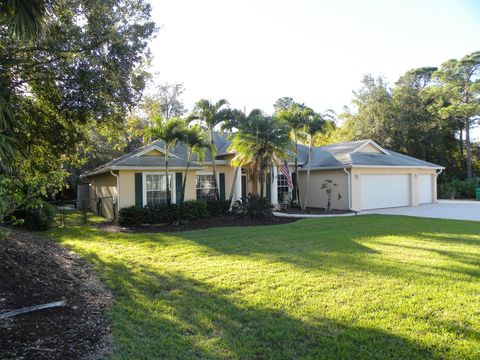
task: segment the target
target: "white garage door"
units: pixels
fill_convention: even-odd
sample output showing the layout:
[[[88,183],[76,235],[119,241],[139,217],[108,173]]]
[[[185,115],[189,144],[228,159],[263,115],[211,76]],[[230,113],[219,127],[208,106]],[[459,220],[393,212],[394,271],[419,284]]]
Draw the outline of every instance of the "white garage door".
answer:
[[[433,201],[432,175],[419,175],[419,201],[421,204],[424,203],[432,203]]]
[[[362,175],[361,180],[361,190],[362,208],[363,210],[370,209],[407,206],[410,206],[410,178],[409,174],[401,175],[380,174],[382,175]]]

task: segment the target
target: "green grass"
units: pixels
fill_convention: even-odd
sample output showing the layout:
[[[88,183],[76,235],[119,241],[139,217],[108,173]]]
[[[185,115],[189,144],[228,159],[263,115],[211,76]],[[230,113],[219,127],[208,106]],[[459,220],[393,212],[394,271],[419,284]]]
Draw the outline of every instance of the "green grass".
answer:
[[[72,227],[50,231],[50,236],[95,264],[103,280],[113,291],[116,301],[109,313],[116,347],[112,359],[210,358],[215,359],[319,359],[323,358],[404,359],[480,359],[480,223],[373,215],[367,216],[302,220],[288,225],[234,228],[220,228],[172,234],[128,234],[110,233],[86,227]]]

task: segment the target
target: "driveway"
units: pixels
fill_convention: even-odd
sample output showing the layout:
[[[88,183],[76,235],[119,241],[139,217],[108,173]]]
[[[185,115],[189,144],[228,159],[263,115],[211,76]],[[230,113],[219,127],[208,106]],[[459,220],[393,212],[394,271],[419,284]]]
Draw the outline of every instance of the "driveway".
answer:
[[[405,207],[391,208],[361,211],[360,215],[367,214],[377,214],[400,215],[434,218],[450,219],[463,220],[480,221],[480,201],[445,200],[439,200],[439,202],[434,204],[423,204],[417,207]]]

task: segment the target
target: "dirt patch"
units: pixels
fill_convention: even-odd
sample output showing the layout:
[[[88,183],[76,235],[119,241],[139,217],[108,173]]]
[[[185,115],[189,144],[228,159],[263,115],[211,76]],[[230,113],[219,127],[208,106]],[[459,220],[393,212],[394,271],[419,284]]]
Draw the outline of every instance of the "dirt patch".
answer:
[[[90,267],[80,257],[47,238],[32,233],[14,230],[6,238],[0,239],[0,313],[24,307],[63,300],[67,303],[66,307],[49,309],[0,320],[0,359],[100,359],[106,357],[111,348],[111,339],[109,333],[109,326],[105,312],[112,300],[112,296],[99,281]]]
[[[193,230],[204,229],[215,227],[240,227],[249,226],[272,225],[285,224],[294,222],[298,220],[294,218],[287,218],[273,217],[262,219],[247,219],[230,216],[215,216],[188,222],[183,222],[177,225],[166,224],[154,225],[147,225],[127,228],[121,226],[116,223],[112,222],[103,223],[97,226],[103,230],[111,232],[176,232]]]

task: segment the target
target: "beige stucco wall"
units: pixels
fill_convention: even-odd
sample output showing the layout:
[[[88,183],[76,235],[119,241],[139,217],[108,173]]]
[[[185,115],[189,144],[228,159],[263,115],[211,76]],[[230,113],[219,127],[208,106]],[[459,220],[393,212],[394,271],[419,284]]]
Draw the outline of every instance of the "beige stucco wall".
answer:
[[[361,189],[362,174],[406,174],[410,176],[410,187],[411,191],[410,206],[419,206],[419,185],[418,176],[421,174],[425,174],[432,175],[432,189],[433,193],[432,195],[433,201],[437,201],[437,194],[436,169],[411,168],[351,168],[351,181],[352,193],[351,208],[354,210],[360,211],[362,206]]]
[[[135,173],[161,173],[165,170],[144,171],[138,170],[120,170],[119,173],[120,201],[119,208],[121,208],[135,205]],[[185,195],[185,200],[196,200],[196,174],[212,174],[213,172],[212,166],[204,164],[201,170],[190,170],[188,171]],[[229,197],[234,175],[234,168],[227,165],[217,165],[217,173],[225,173],[225,195],[227,199]],[[182,179],[185,175],[185,171],[175,170],[173,169],[168,172],[174,174],[180,172],[182,173]]]
[[[310,173],[309,189],[307,206],[314,208],[325,208],[327,204],[327,196],[325,190],[321,189],[322,184],[329,179],[338,186],[333,187],[333,192],[331,200],[333,209],[348,210],[348,175],[342,170],[312,170]],[[303,202],[305,198],[305,194],[307,173],[306,171],[299,171],[299,186],[301,201]],[[341,197],[339,198],[339,193]]]
[[[97,204],[100,198],[101,204],[101,215],[111,219],[115,219],[114,200],[117,194],[116,189],[116,179],[111,173],[105,173],[89,178],[91,184],[90,189],[90,206],[91,210],[97,213]]]

